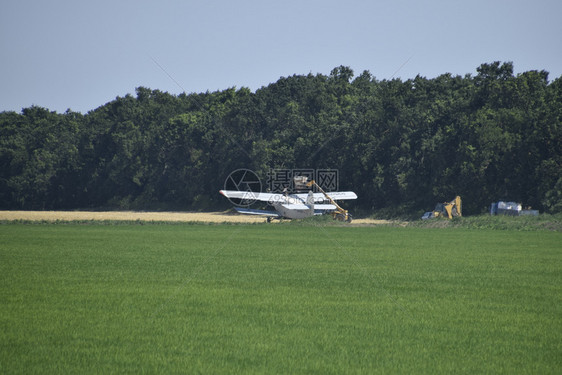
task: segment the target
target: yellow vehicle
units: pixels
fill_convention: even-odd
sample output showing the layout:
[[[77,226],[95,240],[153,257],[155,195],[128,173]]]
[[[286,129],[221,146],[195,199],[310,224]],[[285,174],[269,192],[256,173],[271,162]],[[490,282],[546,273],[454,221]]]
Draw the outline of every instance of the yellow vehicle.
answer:
[[[422,217],[423,220],[440,217],[445,217],[451,219],[454,217],[462,217],[462,202],[460,196],[456,196],[454,200],[450,201],[451,202],[438,203],[435,208],[432,212],[426,212]]]

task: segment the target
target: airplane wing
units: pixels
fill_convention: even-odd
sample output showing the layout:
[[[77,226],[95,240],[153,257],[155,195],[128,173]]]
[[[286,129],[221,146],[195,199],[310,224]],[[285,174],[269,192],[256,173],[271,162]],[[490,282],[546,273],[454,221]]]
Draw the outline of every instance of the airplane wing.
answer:
[[[271,193],[244,191],[220,190],[221,194],[228,198],[256,201],[263,201],[271,204],[276,203],[282,203],[298,204],[302,202],[304,204],[307,200],[308,194],[306,193],[292,194],[288,196],[277,193]],[[344,200],[357,199],[357,195],[351,191],[345,191],[341,192],[328,192],[327,195],[334,200]],[[327,198],[321,193],[314,193],[314,202],[323,202]]]
[[[328,192],[327,195],[334,200],[348,200],[357,199],[357,196],[354,192],[350,191],[344,191],[342,192]]]
[[[327,211],[332,211],[336,209],[336,206],[331,204],[315,204],[314,206],[314,210]]]
[[[228,198],[240,199],[245,200],[255,201],[276,202],[281,202],[285,201],[285,197],[281,194],[269,193],[245,191],[219,190],[219,192],[223,195]]]
[[[334,200],[346,200],[357,199],[357,195],[354,192],[350,191],[345,191],[341,192],[330,192],[326,193],[328,196]],[[322,202],[326,200],[325,196],[321,193],[314,193],[314,201],[317,202]],[[295,194],[295,196],[299,197],[301,199],[306,200],[308,194],[302,193],[299,194]]]
[[[287,209],[292,210],[308,210],[311,208],[304,204],[294,203],[289,203],[287,204],[281,204],[281,206]],[[316,206],[317,205],[313,206],[316,207]]]
[[[277,212],[273,211],[262,210],[245,208],[238,207],[234,207],[237,212],[244,214],[260,215],[265,216],[274,217],[278,217],[280,216]]]

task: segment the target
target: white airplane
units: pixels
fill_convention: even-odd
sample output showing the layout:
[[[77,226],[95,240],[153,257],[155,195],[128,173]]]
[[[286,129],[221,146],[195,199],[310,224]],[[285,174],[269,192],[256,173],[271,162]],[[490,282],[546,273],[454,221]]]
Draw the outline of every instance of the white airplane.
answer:
[[[311,191],[307,193],[289,194],[269,193],[245,191],[220,190],[221,194],[230,199],[239,199],[245,201],[258,201],[267,202],[276,210],[274,211],[253,209],[241,207],[234,207],[237,212],[244,214],[249,214],[267,216],[267,221],[284,218],[295,219],[301,219],[315,215],[332,214],[333,218],[338,220],[351,222],[352,219],[350,214],[339,206],[335,201],[342,200],[357,199],[357,195],[353,191],[337,192],[325,192],[319,187],[318,187],[321,192],[316,194]],[[310,184],[316,184],[312,180]],[[326,201],[330,203],[323,203]]]

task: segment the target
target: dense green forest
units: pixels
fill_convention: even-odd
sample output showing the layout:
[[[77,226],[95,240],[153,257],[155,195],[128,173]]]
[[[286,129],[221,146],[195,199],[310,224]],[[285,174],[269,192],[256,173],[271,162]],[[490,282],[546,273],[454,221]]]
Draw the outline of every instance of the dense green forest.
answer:
[[[446,74],[430,79],[418,76],[405,81],[399,79],[379,80],[366,71],[355,77],[352,68],[342,66],[335,68],[330,75],[314,74],[289,76],[253,92],[245,88],[195,94],[174,95],[140,86],[133,95],[122,96],[86,114],[69,111],[61,114],[35,106],[16,112],[0,112],[0,209],[114,209],[201,210],[227,208],[230,204],[218,193],[229,173],[239,168],[254,169],[264,180],[271,168],[304,169],[335,169],[339,171],[340,189],[355,191],[359,197],[352,208],[365,212],[378,211],[415,212],[432,209],[435,204],[462,195],[464,214],[481,213],[493,200],[514,200],[545,212],[562,212],[562,76],[550,82],[546,71],[530,71],[514,75],[512,63],[495,62],[478,66],[475,75],[457,76]]]

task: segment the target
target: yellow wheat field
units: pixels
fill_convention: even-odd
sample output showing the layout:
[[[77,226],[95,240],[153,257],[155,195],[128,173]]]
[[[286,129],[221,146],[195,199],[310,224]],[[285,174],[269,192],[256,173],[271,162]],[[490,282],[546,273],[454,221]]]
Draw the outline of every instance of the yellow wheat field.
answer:
[[[222,212],[149,212],[127,211],[106,211],[102,212],[84,211],[0,211],[0,220],[6,220],[10,221],[17,220],[42,221],[77,221],[90,220],[151,221],[176,222],[197,222],[220,223],[226,222],[243,223],[259,223],[267,221],[264,217]],[[383,220],[365,219],[355,219],[350,225],[364,225],[385,224],[389,222]]]

